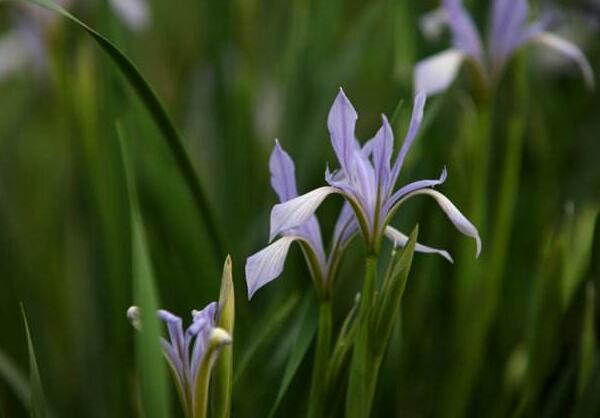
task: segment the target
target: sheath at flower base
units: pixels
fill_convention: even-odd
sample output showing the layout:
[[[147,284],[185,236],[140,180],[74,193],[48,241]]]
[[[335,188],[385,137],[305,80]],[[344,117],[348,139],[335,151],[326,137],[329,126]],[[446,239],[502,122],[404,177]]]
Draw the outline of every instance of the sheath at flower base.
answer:
[[[444,0],[442,9],[430,13],[420,21],[425,32],[434,36],[439,32],[440,25],[448,25],[452,36],[452,48],[420,61],[415,67],[414,78],[415,91],[424,91],[428,94],[435,94],[446,90],[456,77],[463,62],[469,62],[477,69],[481,79],[488,85],[495,82],[509,59],[522,46],[534,44],[548,47],[577,64],[580,69],[586,84],[591,90],[594,86],[594,76],[590,65],[582,51],[573,43],[546,30],[547,24],[541,20],[528,23],[528,4],[526,0],[493,0],[491,15],[491,30],[487,50],[484,51],[479,33],[471,17],[464,7],[461,0]]]
[[[197,399],[208,394],[206,389],[203,394],[197,393],[199,385],[206,384],[210,375],[210,370],[222,347],[232,343],[231,336],[223,329],[216,326],[217,302],[212,302],[200,311],[192,310],[192,323],[184,332],[181,318],[165,310],[158,310],[158,318],[167,325],[168,339],[161,338],[162,350],[171,370],[186,417],[201,417],[205,416],[206,399]],[[138,306],[131,306],[127,312],[127,316],[132,325],[137,329],[141,328],[140,313]]]
[[[280,237],[269,246],[249,259],[246,268],[247,279],[250,289],[254,290],[280,275],[290,245],[295,239],[305,244],[309,242],[305,229],[307,224],[312,220],[317,209],[327,196],[334,193],[342,195],[346,201],[341,217],[348,216],[355,220],[344,232],[349,235],[360,229],[369,255],[378,253],[383,235],[402,247],[407,241],[407,236],[389,225],[400,205],[410,198],[419,195],[431,196],[459,231],[476,240],[478,256],[481,249],[481,243],[477,229],[464,217],[448,198],[432,188],[443,183],[448,175],[445,168],[438,179],[416,181],[396,190],[395,185],[405,158],[418,132],[422,119],[426,97],[423,92],[416,95],[409,129],[401,149],[392,165],[393,133],[386,117],[382,116],[382,126],[375,136],[361,147],[354,135],[357,114],[341,88],[329,113],[328,126],[333,147],[341,168],[332,173],[328,169],[325,176],[329,186],[320,187],[303,195],[286,200],[274,206],[271,213],[271,225],[270,240]],[[416,251],[439,254],[452,261],[447,251],[418,244]]]

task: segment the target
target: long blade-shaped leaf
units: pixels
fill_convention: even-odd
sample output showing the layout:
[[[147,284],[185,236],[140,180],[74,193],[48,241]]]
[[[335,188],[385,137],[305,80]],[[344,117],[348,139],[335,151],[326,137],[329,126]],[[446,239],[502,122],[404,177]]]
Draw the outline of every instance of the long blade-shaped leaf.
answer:
[[[21,311],[24,323],[26,334],[28,350],[30,373],[30,385],[31,389],[30,400],[30,414],[31,418],[45,418],[47,414],[46,413],[45,399],[39,371],[35,353],[30,331],[24,306],[25,305],[21,304]]]
[[[213,418],[229,418],[231,405],[231,397],[233,381],[233,344],[222,348],[216,363],[214,372],[212,394]],[[234,333],[235,311],[235,304],[234,285],[232,273],[232,263],[231,258],[229,255],[224,263],[219,301],[219,327],[226,330],[232,338]]]
[[[27,406],[29,401],[28,399],[30,391],[29,385],[23,372],[19,369],[14,361],[5,353],[0,348],[0,378],[13,392],[17,398],[21,401],[24,406]]]
[[[315,333],[317,325],[316,316],[315,305],[309,292],[306,297],[299,315],[300,320],[298,324],[298,330],[283,377],[277,396],[268,416],[270,418],[274,417],[281,402],[291,382],[307,352]]]
[[[156,315],[158,304],[150,258],[146,242],[145,232],[139,210],[132,168],[127,151],[124,131],[121,126],[117,125],[121,146],[125,174],[130,204],[131,220],[131,236],[134,300],[140,309],[142,321],[141,331],[136,333],[136,352],[137,366],[140,377],[141,400],[145,416],[149,418],[164,418],[169,416],[169,400],[166,382],[167,374],[160,346],[160,333],[159,322]]]
[[[225,256],[223,244],[214,215],[198,176],[184,146],[182,139],[154,91],[131,60],[114,44],[104,36],[72,15],[67,11],[50,0],[25,0],[60,14],[87,32],[108,55],[140,99],[150,114],[172,152],[178,167],[190,189],[195,203],[205,222],[205,226],[214,246],[217,260],[222,260]]]

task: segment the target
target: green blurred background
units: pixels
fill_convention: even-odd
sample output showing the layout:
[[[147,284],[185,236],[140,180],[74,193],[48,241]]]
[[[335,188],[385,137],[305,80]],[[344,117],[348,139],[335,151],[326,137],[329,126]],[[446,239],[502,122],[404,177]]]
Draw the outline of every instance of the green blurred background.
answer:
[[[45,69],[32,64],[0,79],[0,410],[7,417],[26,416],[28,359],[19,302],[26,305],[47,401],[55,417],[133,417],[138,407],[131,329],[124,312],[132,302],[129,210],[115,120],[126,121],[144,218],[161,305],[188,320],[190,310],[217,299],[223,259],[216,256],[205,226],[169,151],[145,109],[102,50],[81,29],[55,15],[39,32],[46,50]],[[336,165],[326,128],[326,113],[341,85],[359,112],[358,135],[364,141],[376,131],[382,112],[390,116],[402,100],[401,113],[394,126],[398,148],[411,111],[413,64],[449,45],[448,37],[428,43],[417,28],[420,16],[438,6],[436,1],[382,0],[206,0],[150,1],[151,23],[142,31],[130,31],[103,0],[75,2],[69,10],[120,46],[152,84],[181,133],[213,209],[226,249],[233,257],[237,302],[233,417],[266,417],[275,399],[291,348],[296,345],[303,295],[314,292],[300,251],[294,247],[282,278],[263,289],[248,304],[243,269],[245,258],[267,243],[269,211],[277,199],[270,189],[267,160],[276,136],[295,160],[300,192],[322,185],[325,164]],[[529,47],[516,58],[522,66],[509,65],[495,108],[491,165],[501,166],[509,104],[502,87],[509,84],[515,68],[525,68],[529,92],[522,106],[526,121],[514,223],[504,273],[493,296],[494,304],[480,355],[465,355],[473,345],[467,322],[481,314],[476,291],[465,304],[456,275],[468,263],[481,263],[478,281],[485,282],[487,230],[481,231],[485,253],[479,261],[460,257],[452,266],[439,257],[417,254],[404,299],[403,312],[381,374],[373,417],[600,416],[600,363],[597,359],[598,309],[593,290],[600,285],[600,93],[587,91],[571,65],[550,65],[551,58]],[[424,130],[411,151],[401,181],[435,177],[446,164],[450,175],[441,190],[469,215],[469,150],[478,135],[474,127],[475,107],[464,76],[446,94],[429,99]],[[396,222],[407,232],[419,221],[421,242],[454,250],[466,243],[430,202],[414,201],[401,210]],[[597,74],[600,69],[600,2],[593,0],[561,1],[570,35],[583,48]],[[334,304],[335,324],[339,326],[361,284],[362,245],[356,239],[344,261]],[[312,357],[309,350],[284,397],[277,416],[294,417],[305,414]],[[0,4],[0,26],[7,34],[29,10],[19,3]],[[330,236],[341,200],[330,199],[319,213],[325,238]],[[481,28],[487,21],[488,1],[465,1]],[[499,170],[492,169],[487,203],[491,213],[495,210]]]

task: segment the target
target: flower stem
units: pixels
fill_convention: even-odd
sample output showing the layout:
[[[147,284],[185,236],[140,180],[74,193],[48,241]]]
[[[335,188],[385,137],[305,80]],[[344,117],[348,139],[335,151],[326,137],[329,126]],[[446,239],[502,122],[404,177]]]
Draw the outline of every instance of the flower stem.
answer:
[[[373,337],[370,317],[374,296],[375,282],[377,271],[377,255],[369,254],[366,259],[365,274],[358,315],[358,330],[354,344],[353,353],[350,369],[350,378],[346,401],[346,418],[369,418],[373,400],[381,358],[374,353]]]
[[[332,329],[331,306],[331,299],[321,299],[320,303],[317,342],[314,360],[311,385],[309,403],[308,418],[320,418],[324,417],[326,396],[328,391],[327,382],[327,370],[329,362]]]

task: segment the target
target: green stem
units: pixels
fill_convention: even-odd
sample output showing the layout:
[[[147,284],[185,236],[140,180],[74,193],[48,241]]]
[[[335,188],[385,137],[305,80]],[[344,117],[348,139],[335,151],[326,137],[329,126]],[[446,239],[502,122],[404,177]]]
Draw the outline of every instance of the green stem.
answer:
[[[371,309],[373,305],[375,282],[377,271],[377,255],[369,254],[366,259],[365,274],[358,315],[358,329],[353,349],[353,354],[350,369],[350,378],[346,401],[346,418],[365,418],[369,417],[372,405],[381,357],[375,355],[373,347],[373,340],[376,336],[371,335],[372,325],[370,319]]]
[[[331,303],[331,299],[322,299],[320,304],[317,342],[314,360],[313,369],[310,393],[308,418],[320,418],[324,417],[326,396],[328,391],[327,382],[327,370],[329,362],[332,330]]]

